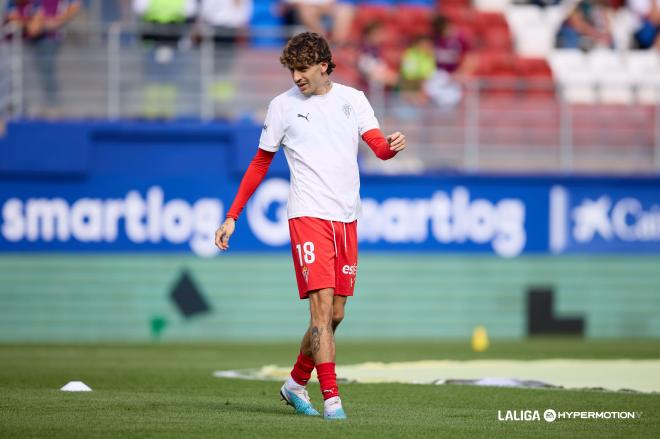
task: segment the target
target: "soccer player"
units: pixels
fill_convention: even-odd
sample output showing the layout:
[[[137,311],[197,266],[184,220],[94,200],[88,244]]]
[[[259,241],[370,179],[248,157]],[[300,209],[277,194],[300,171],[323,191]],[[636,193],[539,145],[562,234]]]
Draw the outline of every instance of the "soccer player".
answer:
[[[281,397],[300,414],[319,415],[310,402],[306,386],[315,367],[324,401],[324,418],[329,419],[346,419],[336,381],[334,334],[343,317],[347,298],[353,295],[357,271],[357,217],[360,209],[358,164],[357,157],[359,135],[381,160],[390,159],[407,146],[403,133],[396,132],[385,138],[381,132],[373,110],[363,92],[331,81],[329,77],[335,67],[327,41],[316,33],[305,32],[294,36],[283,49],[279,62],[291,72],[294,87],[271,100],[261,135],[258,149],[244,176],[225,220],[215,233],[215,243],[222,251],[229,248],[228,242],[235,230],[235,223],[248,200],[264,177],[275,153],[283,146],[290,170],[290,189],[287,206],[293,260],[300,299],[309,299],[311,322],[302,339],[299,355],[289,378],[281,389]]]

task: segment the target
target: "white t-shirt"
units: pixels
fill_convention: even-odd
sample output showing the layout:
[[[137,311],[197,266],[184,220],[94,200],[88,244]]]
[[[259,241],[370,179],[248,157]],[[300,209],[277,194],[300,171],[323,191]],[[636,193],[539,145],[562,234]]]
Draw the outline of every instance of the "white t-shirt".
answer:
[[[372,129],[379,127],[372,108],[363,92],[334,82],[331,90],[323,95],[304,96],[296,86],[273,99],[270,104],[260,139],[259,148],[275,152],[283,146],[291,176],[288,203],[288,218],[306,216],[352,223],[359,215],[360,207],[359,189],[360,185],[357,159],[359,136]]]

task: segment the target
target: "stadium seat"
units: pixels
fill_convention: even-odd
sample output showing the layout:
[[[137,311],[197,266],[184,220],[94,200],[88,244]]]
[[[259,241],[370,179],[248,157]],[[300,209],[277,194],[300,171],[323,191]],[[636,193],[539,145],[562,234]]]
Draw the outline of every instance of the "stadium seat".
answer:
[[[521,89],[521,93],[527,98],[542,99],[553,99],[555,94],[555,90],[552,72],[545,58],[536,58],[522,57],[518,56],[516,59],[516,69],[518,73],[525,81],[525,87]]]
[[[632,81],[625,68],[621,56],[617,52],[607,49],[594,50],[587,54],[587,64],[593,78],[598,88],[598,97],[601,103],[610,103],[629,104],[633,102]]]
[[[523,31],[518,32],[514,34],[516,51],[519,55],[535,57],[546,57],[554,48],[555,33],[552,28],[540,21],[537,26],[527,28]]]
[[[357,8],[354,20],[354,24],[361,28],[372,22],[376,21],[385,23],[389,21],[392,14],[392,8],[386,5],[376,5],[364,4]]]
[[[439,12],[448,19],[454,24],[458,26],[473,26],[475,21],[476,13],[471,9],[462,5],[448,5],[448,6],[440,8]]]
[[[475,19],[475,24],[480,31],[484,31],[495,28],[501,28],[508,29],[508,24],[505,17],[502,13],[496,12],[477,12]]]
[[[482,11],[505,12],[508,7],[511,3],[511,0],[475,0],[473,3],[474,7],[479,10]]]
[[[507,9],[506,14],[506,18],[514,38],[516,51],[519,55],[535,57],[544,57],[548,55],[554,47],[554,43],[556,28],[550,22],[540,7],[531,5],[514,5]]]
[[[529,78],[552,79],[552,72],[545,58],[518,57],[516,62],[518,66],[517,69],[521,75]]]
[[[482,42],[481,46],[486,49],[490,50],[505,51],[512,51],[513,45],[512,46],[511,36],[507,28],[496,27],[494,28],[486,29],[481,35]]]
[[[445,7],[456,7],[458,6],[466,8],[471,8],[471,0],[438,0],[434,9],[442,11]]]
[[[639,103],[646,104],[656,104],[660,103],[660,55],[650,50],[641,51],[629,51],[626,57],[626,64],[627,72],[634,81],[636,86],[636,96]]]
[[[431,10],[428,8],[420,6],[399,6],[394,13],[399,28],[402,35],[406,35],[412,38],[423,35],[430,35],[431,29]]]
[[[611,20],[611,27],[616,49],[628,50],[632,45],[633,35],[635,31],[637,19],[631,11],[627,8],[622,8],[616,11]]]
[[[488,98],[510,98],[518,94],[517,85],[519,78],[516,68],[515,57],[510,51],[483,51],[479,53],[479,65],[474,75],[482,79],[482,87],[481,94]]]
[[[566,6],[562,5],[556,6],[549,6],[543,9],[542,14],[543,20],[552,30],[555,34],[558,31],[561,25],[568,15],[570,11]]]
[[[549,55],[549,62],[554,76],[557,80],[562,90],[562,97],[569,102],[580,103],[594,103],[596,99],[594,84],[584,54],[580,51],[576,49],[564,49],[555,51]]]
[[[528,29],[539,24],[543,19],[542,11],[540,7],[533,5],[513,5],[506,10],[505,15],[508,22],[512,29],[519,30]]]

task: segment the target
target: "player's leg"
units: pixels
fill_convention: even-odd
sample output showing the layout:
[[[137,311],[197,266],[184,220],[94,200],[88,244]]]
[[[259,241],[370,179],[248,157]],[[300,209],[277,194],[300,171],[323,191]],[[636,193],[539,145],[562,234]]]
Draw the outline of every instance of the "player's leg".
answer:
[[[333,306],[332,325],[333,333],[336,333],[337,328],[344,318],[345,306],[348,297],[335,295],[333,299]],[[311,340],[311,325],[310,325],[304,335],[301,342],[300,351],[306,357],[313,359]]]
[[[312,356],[317,365],[329,362],[334,362],[335,358],[335,351],[334,334],[332,326],[333,316],[333,310],[334,288],[325,288],[320,290],[311,292],[309,296],[310,306],[311,322],[309,330]]]
[[[306,332],[301,343],[301,351],[293,368],[290,377],[281,389],[281,395],[284,400],[295,408],[298,413],[310,415],[319,415],[312,406],[305,387],[316,364],[319,379],[324,400],[334,397],[338,397],[334,360],[335,355],[333,326],[334,306],[333,301],[334,289],[330,288],[323,289],[309,292],[311,321],[310,326]]]
[[[333,325],[334,303],[334,289],[328,288],[310,293],[310,308],[311,320],[310,339],[312,354],[316,364],[316,369],[322,395],[324,399],[324,418],[329,419],[346,419],[339,395],[339,390],[336,379],[335,348]]]
[[[333,299],[333,314],[332,321],[333,333],[336,333],[337,328],[344,318],[345,306],[348,297],[344,296],[335,295]]]
[[[339,222],[334,222],[337,253],[337,257],[335,261],[335,287],[332,305],[332,317],[331,324],[334,331],[344,318],[345,305],[348,297],[353,295],[357,271],[357,233],[356,222],[346,224]],[[324,418],[329,419],[346,419],[338,391],[336,395],[326,391],[327,385],[322,384],[322,390],[324,394]],[[320,366],[325,368],[332,369],[331,378],[335,380],[336,386],[335,363],[334,356],[331,366],[325,366],[317,362],[317,375],[321,376]],[[314,343],[312,337],[312,348]]]
[[[289,225],[291,238],[292,254],[300,299],[308,299],[311,293],[334,285],[334,260],[336,255],[334,237],[331,224],[324,220],[304,217],[290,220]],[[311,340],[313,325],[310,320],[310,325],[302,339],[300,352],[289,377],[282,387],[281,391],[283,399],[295,407],[298,413],[311,414],[319,414],[313,409],[305,387],[315,367],[316,362],[313,357]]]

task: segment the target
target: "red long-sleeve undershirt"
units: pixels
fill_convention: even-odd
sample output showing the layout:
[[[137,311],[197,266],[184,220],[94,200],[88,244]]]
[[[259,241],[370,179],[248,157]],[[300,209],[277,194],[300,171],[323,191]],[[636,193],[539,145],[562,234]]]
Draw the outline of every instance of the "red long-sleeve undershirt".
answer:
[[[226,216],[227,218],[231,218],[237,220],[248,200],[262,181],[266,174],[273,159],[275,152],[266,151],[258,147],[257,152],[252,160],[245,173],[239,186],[237,193],[231,206]]]
[[[393,158],[398,152],[390,149],[390,145],[388,141],[380,130],[376,128],[368,131],[363,134],[362,138],[365,142],[372,150],[379,159],[383,160],[387,160]]]
[[[267,173],[275,153],[258,148],[257,152],[249,165],[241,182],[234,200],[226,216],[237,220],[246,204]],[[379,129],[373,129],[363,133],[362,138],[380,160],[387,160],[395,156],[397,152],[390,149],[390,144]]]

